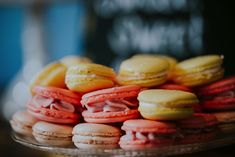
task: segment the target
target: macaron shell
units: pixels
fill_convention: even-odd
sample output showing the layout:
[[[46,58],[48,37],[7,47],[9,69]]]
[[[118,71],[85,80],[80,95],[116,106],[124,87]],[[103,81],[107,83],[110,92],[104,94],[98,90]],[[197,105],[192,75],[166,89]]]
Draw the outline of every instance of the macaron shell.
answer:
[[[181,91],[177,90],[166,90],[156,89],[152,89],[150,90],[145,90],[139,93],[138,98],[139,101],[153,104],[157,104],[169,107],[170,106],[176,108],[186,106],[184,105],[194,104],[198,103],[198,100],[195,94],[188,92]]]
[[[51,110],[46,108],[40,107],[36,107],[33,105],[29,104],[27,107],[27,111],[34,117],[40,120],[51,122],[65,124],[71,124],[78,123],[79,119],[80,116],[78,114],[66,112],[61,111],[57,110]]]
[[[165,82],[167,78],[167,73],[169,69],[169,65],[167,61],[164,59],[154,57],[154,58],[145,57],[143,58],[134,58],[123,61],[120,67],[118,77],[117,75],[117,80],[119,84],[123,85],[127,85],[132,84],[139,85],[143,87],[150,87],[152,86],[161,84]]]
[[[206,73],[202,72],[199,72],[192,75],[181,75],[177,76],[173,75],[173,81],[179,84],[184,85],[190,87],[192,87],[204,85],[218,80],[222,78],[224,74],[224,70],[221,68],[220,70],[214,73],[209,73],[211,72]]]
[[[71,126],[54,124],[53,123],[41,122],[37,122],[33,127],[33,134],[35,138],[38,142],[43,144],[57,146],[61,146],[70,145],[72,142],[71,137],[72,139],[72,130],[73,128]]]
[[[226,111],[235,109],[235,98],[225,98],[223,99],[207,100],[202,102],[202,106],[205,110],[214,111]]]
[[[12,120],[10,120],[11,127],[12,127],[14,131],[23,135],[32,136],[32,127],[38,120],[32,116],[26,111],[18,111],[12,116]]]
[[[77,93],[73,92],[69,90],[55,87],[46,87],[40,86],[36,86],[33,88],[33,92],[37,94],[38,95],[45,97],[50,98],[61,100],[69,103],[76,104],[80,104],[80,102],[81,96]]]
[[[156,121],[141,119],[130,119],[132,120],[128,120],[123,123],[122,130],[129,131],[139,132],[150,133],[170,134],[175,133],[177,132],[176,125],[174,123],[166,122]]]
[[[119,99],[133,97],[137,97],[137,96],[141,89],[141,87],[136,85],[127,85],[129,86],[124,86],[116,87],[105,89],[99,90],[85,94],[82,97],[81,103],[84,105],[85,104],[100,102],[102,102],[106,100],[115,99]]]
[[[222,57],[218,55],[206,55],[204,56],[200,56],[188,59],[181,62],[176,65],[174,70],[173,73],[172,79],[175,83],[191,87],[193,87],[210,83],[218,80],[222,78],[224,73],[224,71],[221,67],[221,65],[223,61]]]
[[[33,127],[33,129],[35,132],[39,132],[46,135],[57,135],[59,137],[64,137],[71,136],[72,134],[73,127],[72,129],[72,127],[68,125],[64,125],[51,123],[40,121],[41,122],[37,122]]]
[[[40,136],[34,133],[33,134],[35,139],[40,143],[44,145],[55,146],[69,146],[73,144],[71,139],[57,138],[53,138],[46,136],[40,135]]]
[[[13,120],[10,120],[10,123],[13,130],[17,133],[28,136],[32,136],[32,128],[30,127],[25,126],[25,125],[20,123]]]
[[[157,120],[177,120],[186,118],[192,116],[193,113],[193,109],[191,108],[174,108],[176,109],[170,108],[169,109],[165,108],[160,110],[157,108],[151,108],[149,107],[147,108],[143,106],[139,106],[139,108],[138,109],[142,117],[146,118],[144,119]]]
[[[109,125],[102,124],[88,123],[79,123],[81,124],[77,124],[73,129],[73,134],[75,135],[80,134],[78,135],[90,136],[94,136],[111,137],[116,137],[121,135],[121,130],[116,127]]]
[[[75,79],[70,79],[66,81],[68,83],[66,83],[69,89],[73,91],[84,93],[93,91],[101,89],[113,87],[114,86],[114,82],[112,80],[100,78],[73,78]]]
[[[120,74],[125,74],[135,73],[137,72],[142,74],[148,74],[160,72],[164,72],[168,70],[169,69],[169,65],[167,61],[165,59],[157,58],[135,58],[131,59],[128,59],[122,62],[120,66],[120,71],[119,69]]]
[[[122,122],[129,119],[135,119],[140,117],[138,110],[136,110],[132,109],[132,110],[123,111],[115,112],[99,112],[91,113],[88,111],[84,111],[82,112],[82,116],[83,116],[85,121],[91,123],[111,123]]]
[[[210,95],[222,93],[227,91],[231,91],[235,90],[235,76],[234,76],[224,79],[221,80],[210,84],[209,85],[198,88],[197,91],[198,95]]]
[[[178,124],[181,128],[186,129],[184,128],[189,129],[198,129],[203,128],[216,126],[218,124],[218,120],[217,120],[216,116],[215,116],[212,114],[199,113],[195,113],[194,115],[193,113],[193,116],[186,119],[184,119],[180,121],[178,121]]]
[[[70,67],[68,70],[67,74],[76,74],[80,75],[78,74],[85,75],[94,74],[101,77],[105,77],[110,79],[114,79],[115,77],[115,71],[111,68],[107,66],[99,64],[91,63],[89,63],[84,64],[78,64]]]
[[[115,127],[108,125],[102,124],[86,123],[82,123],[77,125],[73,128],[73,135],[74,135],[72,139],[76,147],[84,149],[94,148],[95,149],[106,149],[117,148],[118,146],[118,142],[120,138],[121,134],[121,130]]]
[[[223,58],[219,55],[206,55],[202,56],[199,56],[188,59],[178,63],[176,67],[177,72],[185,71],[183,73],[187,72],[191,73],[205,71],[203,70],[209,69],[213,67],[221,66],[222,62],[223,62]]]
[[[75,66],[71,66],[67,71],[65,81],[67,86],[70,90],[84,93],[87,92],[93,91],[99,89],[107,88],[112,87],[114,86],[115,78],[115,72],[111,68],[101,65],[97,64],[93,64],[89,63],[91,64],[80,64]],[[90,78],[89,76],[90,74]]]
[[[49,64],[37,74],[33,81],[30,84],[30,89],[32,92],[32,88],[37,85],[44,86],[52,86],[62,88],[66,88],[65,81],[65,75],[67,68],[62,64],[58,62],[54,62],[54,63]]]
[[[170,79],[172,75],[172,71],[177,63],[177,60],[174,58],[170,56],[165,55],[151,54],[138,54],[131,57],[133,58],[131,59],[136,58],[140,58],[138,59],[145,58],[160,58],[164,59],[168,62],[169,66],[168,79]]]
[[[23,111],[18,111],[13,115],[12,119],[15,121],[27,126],[31,126],[32,127],[38,120],[30,115],[27,111],[25,111],[21,110]]]

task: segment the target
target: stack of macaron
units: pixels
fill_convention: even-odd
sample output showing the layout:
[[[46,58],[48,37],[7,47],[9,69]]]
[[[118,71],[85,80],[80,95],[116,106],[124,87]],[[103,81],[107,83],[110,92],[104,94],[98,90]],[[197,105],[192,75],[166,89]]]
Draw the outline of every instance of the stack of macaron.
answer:
[[[234,95],[235,85],[235,79],[231,78],[221,81],[224,71],[222,67],[223,58],[218,55],[211,55],[201,56],[185,60],[178,63],[173,57],[158,55],[144,54],[146,55],[136,55],[122,62],[118,72],[107,66],[93,63],[90,59],[81,57],[73,56],[66,57],[56,62],[49,64],[37,74],[29,86],[32,96],[29,100],[26,106],[26,111],[20,111],[15,113],[10,122],[14,131],[25,136],[33,136],[37,141],[43,145],[58,146],[64,147],[73,145],[80,149],[111,149],[120,147],[125,150],[144,149],[170,145],[175,144],[185,144],[209,141],[215,138],[218,132],[217,125],[229,127],[235,129],[234,111],[235,107]],[[226,113],[230,118],[226,117],[221,113]],[[214,111],[225,111],[216,114]],[[213,113],[197,113],[209,111]]]
[[[234,76],[232,77],[224,78],[224,79],[217,81],[205,86],[197,88],[197,92],[198,96],[201,100],[201,105],[205,111],[217,117],[219,123],[219,127],[222,133],[235,133],[235,78]]]

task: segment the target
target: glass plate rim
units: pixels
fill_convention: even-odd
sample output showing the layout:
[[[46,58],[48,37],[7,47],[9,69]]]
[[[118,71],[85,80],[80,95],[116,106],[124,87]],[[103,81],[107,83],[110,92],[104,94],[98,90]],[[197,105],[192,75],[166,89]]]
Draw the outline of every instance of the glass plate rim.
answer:
[[[43,145],[37,142],[33,137],[20,135],[12,131],[11,136],[14,141],[28,147],[36,149],[42,151],[56,154],[74,156],[88,156],[86,155],[93,156],[91,155],[100,156],[115,156],[113,155],[120,156],[154,156],[163,156],[180,155],[199,152],[216,148],[221,147],[235,143],[235,134],[230,134],[226,136],[221,136],[213,140],[207,142],[181,145],[174,145],[154,148],[141,150],[124,150],[120,148],[114,149],[97,149],[93,150],[79,149],[74,146],[75,147],[54,147],[46,145]]]

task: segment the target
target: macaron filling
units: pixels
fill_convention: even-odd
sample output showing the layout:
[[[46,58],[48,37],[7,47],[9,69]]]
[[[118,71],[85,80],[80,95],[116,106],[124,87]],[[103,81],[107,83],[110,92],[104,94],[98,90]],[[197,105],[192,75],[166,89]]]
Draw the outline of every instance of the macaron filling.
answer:
[[[165,77],[167,77],[167,72],[163,72],[156,74],[146,75],[138,72],[134,72],[133,75],[134,76],[129,76],[121,75],[117,76],[119,77],[119,80],[131,81],[132,80],[140,80],[145,79],[143,80],[151,79],[155,79]]]
[[[158,140],[163,139],[173,139],[175,138],[175,134],[167,134],[151,133],[136,132],[132,131],[126,131],[126,135],[122,136],[120,140],[127,141],[140,140],[145,142],[146,143],[153,143]]]
[[[71,74],[65,77],[68,79],[82,78],[106,78],[108,77],[100,76],[99,76],[95,74]]]
[[[33,134],[35,138],[45,139],[48,140],[59,140],[59,139],[64,141],[65,140],[72,141],[72,134],[60,134],[56,133],[54,134],[51,132],[46,132],[44,133],[40,131],[34,130],[33,129]]]
[[[11,121],[10,119],[10,123],[12,127],[19,127],[20,128],[30,130],[28,129],[32,130],[32,126],[30,125],[28,125],[22,122],[12,119]]]
[[[139,103],[139,107],[146,108],[151,107],[149,108],[153,108],[157,110],[172,109],[176,108],[176,107],[172,106],[168,106],[159,104],[154,104],[143,102],[140,101]],[[191,109],[192,108],[192,104],[183,104],[185,105],[181,105],[180,108],[185,108],[188,109],[186,108]],[[177,107],[177,109],[178,108],[180,107]]]
[[[130,101],[129,99],[129,101],[123,98],[124,99],[118,99],[106,100],[103,102],[89,104],[85,104],[86,109],[87,107],[88,112],[94,113],[95,112],[112,112],[125,111],[129,110],[133,108],[136,108],[138,106],[138,102],[136,101]]]
[[[194,77],[192,78],[204,77],[208,78],[208,79],[214,76],[215,75],[211,75],[214,74],[218,73],[224,70],[219,66],[220,67],[215,67],[202,71],[197,71],[199,72],[185,74],[181,76],[178,76],[178,79],[183,78],[181,79],[189,78],[187,77],[191,78]]]
[[[73,113],[75,112],[75,108],[73,104],[60,100],[51,98],[44,97],[39,95],[35,95],[32,99],[31,102],[35,107],[39,108],[43,107],[41,108],[46,108],[52,110],[64,111],[65,112]]]

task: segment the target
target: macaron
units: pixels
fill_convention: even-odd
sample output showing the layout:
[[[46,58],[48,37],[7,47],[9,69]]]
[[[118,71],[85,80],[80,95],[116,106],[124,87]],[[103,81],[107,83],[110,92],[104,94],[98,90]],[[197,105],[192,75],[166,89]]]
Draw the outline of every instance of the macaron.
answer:
[[[153,58],[143,57],[145,58],[134,58],[128,59],[122,62],[119,69],[119,73],[117,77],[117,80],[120,85],[138,85],[144,87],[152,87],[163,83],[167,80],[169,67],[169,63],[164,59],[155,57]]]
[[[199,88],[197,88],[197,92],[198,96],[202,99],[201,103],[204,109],[210,111],[220,111],[231,110],[235,110],[235,76],[231,76],[233,77],[226,78],[221,80]]]
[[[131,120],[128,120],[124,122],[122,127],[120,128],[126,132],[126,134],[121,137],[119,143],[121,148],[125,149],[126,150],[131,150],[144,149],[163,146],[172,145],[177,134],[177,129],[175,124],[173,123],[160,121],[156,121],[140,119],[135,119]]]
[[[193,93],[193,90],[190,88],[186,86],[181,85],[172,83],[166,83],[161,85],[160,85],[156,87],[156,89],[160,89],[175,90],[179,90],[187,92],[189,92]]]
[[[172,70],[173,70],[178,61],[174,58],[170,56],[166,55],[154,54],[138,54],[131,57],[134,58],[155,58],[153,57],[161,58],[165,59],[169,64],[169,66],[168,79],[170,79],[172,74]]]
[[[86,123],[82,123],[77,125],[73,128],[73,135],[72,140],[77,148],[84,149],[111,149],[116,148],[119,146],[118,144],[121,134],[121,130],[118,128],[108,125],[102,124]]]
[[[139,107],[138,109],[140,113],[145,119],[156,120],[174,120],[183,119],[192,116],[193,112],[193,105],[198,103],[198,100],[196,95],[192,93],[178,90],[170,90],[156,89],[153,89],[149,90],[145,90],[139,93],[138,97],[139,103]]]
[[[129,119],[134,119],[140,117],[140,115],[137,108],[138,108],[138,104],[137,97],[141,89],[141,87],[136,85],[126,85],[128,86],[123,86],[110,88],[99,90],[85,94],[82,97],[81,104],[88,110],[83,111],[82,114],[83,117],[86,122],[97,123],[109,123],[122,122]]]
[[[224,58],[218,55],[206,55],[204,56],[200,56],[188,59],[178,63],[175,67],[173,72],[172,79],[175,83],[187,86],[192,87],[203,85],[216,81],[222,78],[223,77],[224,71],[222,67],[221,66]]]
[[[217,118],[218,122],[218,126],[221,132],[226,134],[235,133],[235,111],[229,111],[227,112],[223,112],[213,113],[213,115]]]
[[[40,121],[41,122],[37,122],[33,127],[33,135],[36,140],[40,143],[45,145],[56,146],[65,146],[72,145],[72,127],[67,125],[60,125],[46,122]]]
[[[33,116],[38,119],[49,122],[58,123],[69,124],[73,124],[78,122],[80,117],[78,111],[81,106],[80,102],[81,96],[78,94],[68,90],[60,88],[54,87],[50,87],[36,86],[32,89],[35,94],[31,99],[28,104],[27,107],[28,112]]]
[[[176,84],[170,83],[166,83],[164,84],[163,84],[159,86],[156,87],[156,89],[161,89],[174,90],[178,90],[188,92],[194,93],[194,91],[190,88],[186,86]],[[203,112],[201,111],[203,110],[201,105],[199,104],[194,104],[193,107],[194,112],[199,113]]]
[[[66,66],[67,67],[68,67],[79,64],[84,63],[92,63],[92,60],[90,58],[74,55],[70,55],[66,56],[61,59],[60,58],[60,62]]]
[[[32,93],[32,88],[35,86],[52,86],[62,88],[66,88],[65,81],[65,75],[67,68],[66,66],[61,63],[57,62],[53,62],[45,66],[42,70],[38,72],[36,76],[34,77],[29,86]]]
[[[32,136],[32,127],[38,120],[32,116],[26,111],[17,111],[17,112],[13,114],[12,119],[10,121],[11,126],[13,130],[17,133],[28,136]]]
[[[85,93],[101,89],[105,88],[109,88],[114,86],[115,84],[115,73],[113,69],[109,67],[103,65],[91,63],[90,64],[86,63],[88,64],[80,64],[69,67],[68,72],[67,70],[65,81],[68,88],[73,91]]]
[[[206,142],[211,140],[215,138],[218,132],[218,128],[217,127],[218,123],[217,119],[214,115],[210,114],[197,113],[192,116],[192,117],[178,121],[178,125],[181,130],[181,137],[176,141],[181,144],[188,144],[195,143]]]

